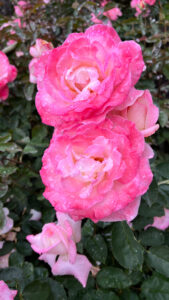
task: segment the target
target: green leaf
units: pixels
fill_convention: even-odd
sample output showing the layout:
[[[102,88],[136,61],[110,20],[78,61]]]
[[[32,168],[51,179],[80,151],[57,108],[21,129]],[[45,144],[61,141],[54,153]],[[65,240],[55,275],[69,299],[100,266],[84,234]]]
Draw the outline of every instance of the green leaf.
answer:
[[[156,169],[158,173],[159,174],[163,177],[165,178],[169,178],[169,162],[167,161],[162,163],[161,163],[156,166]]]
[[[162,276],[157,274],[155,274],[144,282],[143,283],[141,288],[142,292],[143,297],[144,296],[146,300],[168,300],[169,294],[169,280],[168,280]]]
[[[82,229],[82,232],[83,236],[93,236],[94,230],[94,224],[89,218],[85,223]]]
[[[0,229],[2,229],[4,225],[5,221],[5,216],[3,208],[3,205],[1,201],[0,202]]]
[[[115,293],[111,291],[108,291],[96,290],[91,289],[87,291],[82,290],[80,294],[79,292],[76,298],[76,300],[80,299],[83,300],[104,300],[102,299],[111,300],[119,300],[119,298]]]
[[[17,171],[17,167],[9,166],[11,167],[5,166],[0,166],[0,176],[5,177],[6,177],[16,172]]]
[[[139,237],[139,241],[140,239],[142,245],[149,246],[159,246],[163,244],[164,244],[165,238],[163,232],[160,231],[155,228],[151,227],[146,230],[140,233]]]
[[[132,271],[132,273],[129,269],[127,273],[132,282],[132,285],[138,285],[138,283],[142,281],[142,279],[143,273],[140,271]]]
[[[129,227],[126,222],[117,222],[112,225],[112,251],[114,256],[119,263],[119,264],[128,269],[132,269],[141,268],[143,261],[143,249],[141,245],[139,244],[135,238],[133,233]]]
[[[51,293],[51,294],[48,300],[66,300],[67,298],[66,293],[64,289],[62,284],[52,279],[48,279],[48,281],[47,281],[50,287]]]
[[[11,254],[9,258],[9,265],[12,266],[22,267],[22,266],[24,262],[24,257],[16,251],[12,253]]]
[[[24,149],[23,152],[25,154],[36,154],[38,151],[35,147],[30,144],[27,144]]]
[[[164,214],[164,209],[161,203],[156,203],[152,204],[151,208],[143,201],[142,200],[139,210],[139,215],[145,217],[146,217],[163,216]]]
[[[115,4],[113,3],[109,3],[105,5],[104,8],[104,12],[105,12],[115,7]]]
[[[0,198],[4,197],[8,190],[8,185],[4,183],[2,185],[0,182]]]
[[[165,64],[163,68],[163,72],[166,78],[169,79],[169,65],[167,64]]]
[[[12,138],[11,133],[2,133],[4,134],[0,136],[0,144],[9,142]]]
[[[132,283],[130,279],[124,272],[122,269],[113,267],[105,267],[98,273],[96,279],[99,286],[104,289],[111,288],[123,289],[129,287]]]
[[[130,290],[124,290],[120,296],[120,299],[123,300],[139,300],[138,296],[137,295],[137,294]]]
[[[141,244],[143,244],[145,246],[159,246],[163,245],[165,240],[163,232],[162,232],[159,230],[155,228],[151,227],[148,228],[148,229],[140,233],[139,238],[140,241],[141,239]]]
[[[97,290],[96,293],[96,298],[94,299],[99,300],[104,300],[102,299],[111,300],[119,300],[119,297],[112,291],[107,291]]]
[[[93,237],[89,237],[85,242],[85,246],[86,250],[90,256],[91,256],[94,261],[99,261],[97,262],[105,263],[107,256],[107,247],[105,242],[103,238],[100,234],[98,234]]]
[[[24,299],[27,300],[37,300],[39,299],[48,300],[50,295],[50,287],[48,283],[46,282],[42,282],[38,280],[34,281],[25,287],[24,292],[23,290]]]
[[[0,152],[4,152],[6,151],[12,153],[16,153],[22,151],[22,148],[20,147],[16,144],[12,142],[8,142],[10,143],[0,143]]]
[[[135,230],[139,230],[144,229],[145,226],[153,223],[153,217],[146,217],[140,216],[138,215],[134,220],[132,223]]]
[[[10,251],[11,253],[11,251],[15,246],[16,245],[12,242],[7,242],[9,241],[5,242],[2,249],[0,249],[0,256],[3,256],[9,253]]]
[[[32,249],[29,243],[25,241],[21,242],[17,242],[16,247],[19,253],[25,256],[30,256],[32,253]]]
[[[42,142],[42,140],[46,137],[47,133],[47,129],[46,126],[42,125],[43,124],[39,124],[35,126],[32,130],[32,138],[31,142],[38,143]]]
[[[148,264],[152,267],[158,272],[164,275],[169,278],[169,247],[167,246],[161,246],[157,247],[153,247],[149,250],[147,251],[147,255],[146,259],[147,263]]]
[[[34,276],[34,267],[32,263],[26,261],[26,263],[25,261],[22,268],[24,281],[24,286],[27,285],[35,279]]]
[[[48,275],[48,270],[45,268],[40,267],[36,267],[34,270],[35,278],[38,280],[43,280],[48,278],[49,274]]]
[[[160,110],[159,118],[159,122],[161,127],[163,128],[167,125],[168,119],[168,114],[167,110],[163,109]]]
[[[54,221],[56,217],[56,213],[53,208],[54,207],[49,207],[51,208],[47,208],[43,211],[42,216],[42,221],[45,223],[49,223]]]
[[[24,92],[26,100],[31,101],[33,98],[33,94],[35,89],[35,85],[33,84],[28,84],[28,85],[24,87]]]
[[[9,282],[16,281],[21,282],[23,278],[23,276],[22,269],[18,267],[11,267],[7,268],[0,270],[0,280],[3,280]]]
[[[155,177],[154,177],[152,182],[147,192],[143,197],[145,200],[148,206],[151,207],[153,203],[158,202],[158,187]]]

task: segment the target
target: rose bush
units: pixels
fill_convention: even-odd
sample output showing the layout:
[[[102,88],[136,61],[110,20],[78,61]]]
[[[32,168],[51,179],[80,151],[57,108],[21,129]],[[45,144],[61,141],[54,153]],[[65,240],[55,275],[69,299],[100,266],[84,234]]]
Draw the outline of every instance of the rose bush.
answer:
[[[16,19],[14,6],[19,4],[18,0],[0,0],[0,23],[1,47],[12,65],[17,67],[18,75],[14,83],[9,85],[10,89],[8,100],[0,103],[0,231],[6,223],[4,207],[9,211],[7,217],[12,219],[13,225],[9,231],[0,235],[0,280],[4,280],[10,289],[17,290],[16,300],[33,300],[33,298],[46,300],[99,299],[121,300],[132,299],[162,299],[168,296],[168,255],[169,251],[168,218],[169,198],[168,179],[169,158],[168,149],[169,144],[168,133],[169,120],[168,107],[168,35],[168,0],[158,0],[154,6],[146,5],[142,15],[138,19],[134,15],[134,11],[126,1],[106,1],[106,6],[102,7],[99,0],[83,1],[79,0],[61,1],[52,0],[48,1],[37,0],[29,1],[30,6],[20,19]],[[95,107],[91,105],[92,109],[89,118],[84,115],[80,128],[87,128],[77,135],[84,151],[79,153],[76,148],[71,151],[71,147],[77,140],[76,130],[82,119],[64,121],[63,132],[57,125],[62,124],[61,115],[57,116],[58,122],[54,132],[58,143],[51,141],[55,166],[47,168],[45,178],[54,176],[60,179],[63,188],[56,193],[61,204],[63,198],[70,195],[75,183],[77,188],[73,192],[70,200],[66,197],[66,204],[72,204],[80,189],[79,181],[86,189],[90,184],[89,193],[100,188],[101,192],[96,200],[100,200],[103,192],[108,193],[108,188],[112,189],[114,195],[118,180],[123,179],[130,180],[136,167],[136,178],[141,169],[137,164],[144,156],[147,163],[148,177],[146,172],[136,183],[130,203],[105,218],[97,223],[89,219],[82,219],[81,237],[76,244],[73,232],[80,232],[73,227],[73,222],[67,226],[60,221],[56,222],[56,211],[43,196],[44,186],[39,175],[43,153],[49,145],[54,128],[43,125],[36,110],[34,101],[37,90],[35,85],[30,83],[28,66],[31,60],[29,48],[36,44],[36,39],[47,40],[53,44],[57,51],[71,33],[77,36],[77,42],[80,36],[87,38],[86,34],[80,34],[92,25],[91,13],[99,17],[99,21],[114,27],[121,39],[118,45],[126,43],[121,41],[136,41],[141,46],[146,67],[136,85],[131,85],[120,103],[116,106],[108,107],[109,96],[95,117]],[[130,61],[123,61],[119,55],[119,47],[109,47],[110,37],[106,40],[106,31],[92,43],[92,47],[99,49],[97,59],[107,58],[107,65],[116,55],[116,64],[111,74],[117,71],[125,77],[124,71]],[[114,146],[110,147],[110,138],[106,145],[104,134],[99,140],[92,136],[94,127],[100,135],[99,123],[102,123],[104,118],[112,125],[112,118],[123,119]],[[45,68],[41,57],[36,67],[32,69],[39,82],[45,78],[49,63]],[[84,277],[85,262],[81,257],[87,257],[93,265],[87,275],[86,289],[75,279]],[[141,180],[146,187],[146,175],[150,183],[149,162],[154,176],[155,177],[144,195],[137,194]],[[116,7],[121,10],[122,16],[113,22],[104,14]],[[138,142],[138,138],[127,138],[126,133],[130,124],[143,142]],[[125,195],[123,200],[127,202],[123,183],[113,199],[122,204],[120,191]],[[103,90],[102,96],[110,89],[119,88],[111,78]],[[68,47],[64,45],[66,53],[74,54],[74,49],[79,44],[71,41]],[[163,223],[165,214],[164,228],[146,227],[158,219]],[[145,148],[145,152],[140,153],[135,160],[133,156],[137,151],[133,150],[132,139],[139,149]],[[55,259],[53,267],[37,257],[50,258],[54,253]],[[159,118],[160,129],[152,135],[157,128],[158,109],[152,104],[151,94],[160,111]],[[76,260],[72,264],[68,258],[70,252],[74,253],[73,242],[76,248]],[[38,252],[34,251],[25,236],[32,236],[32,244],[39,246]],[[86,204],[86,198],[77,197],[77,201],[86,208],[90,201]],[[91,148],[98,154],[103,153],[102,157],[88,155]],[[151,145],[155,154],[153,159],[149,160],[152,155],[151,149],[145,145],[145,141]],[[63,159],[58,170],[53,168],[57,165],[59,156]],[[66,149],[60,141],[65,136],[65,141],[70,147]],[[125,163],[129,178],[121,171]],[[56,190],[56,182],[50,181],[50,188]],[[59,233],[60,248],[54,247]],[[79,57],[84,48],[81,43],[80,51],[73,59]],[[120,179],[111,178],[114,170],[114,175],[123,175]],[[55,64],[53,59],[53,70],[57,69],[60,64]],[[37,52],[37,60],[41,55],[41,46]],[[54,238],[49,235],[49,229],[53,230]],[[120,220],[132,220],[132,228],[128,222]],[[92,145],[86,142],[86,138],[93,141]],[[84,51],[81,56],[89,62],[87,55],[83,56]],[[113,128],[109,137],[115,136]],[[124,141],[124,147],[120,147],[120,141]],[[104,212],[104,200],[100,210]],[[105,203],[105,209],[113,207]],[[51,243],[51,249],[47,248],[47,242]],[[58,254],[58,248],[66,255]],[[62,64],[58,73],[62,75]],[[104,65],[98,62],[98,69]],[[52,165],[53,158],[47,161]],[[122,165],[117,168],[121,158]],[[46,91],[43,98],[47,101]],[[111,158],[114,164],[111,170]],[[90,206],[92,215],[94,206]],[[71,226],[72,235],[68,232]],[[91,54],[91,62],[95,61]],[[52,89],[48,87],[48,95]],[[122,83],[128,83],[125,78]],[[46,80],[40,83],[46,85]],[[52,225],[46,228],[46,223]],[[74,277],[65,275],[74,274]],[[72,52],[72,42],[74,47]]]
[[[137,82],[144,68],[141,48],[135,41],[128,41],[122,42],[114,29],[108,26],[102,25],[94,25],[86,30],[85,33],[72,33],[61,46],[52,50],[48,53],[39,59],[39,67],[37,70],[37,80],[38,92],[36,98],[36,107],[44,123],[48,125],[66,127],[78,122],[97,121],[104,119],[106,112],[113,108],[117,108],[126,98],[130,90]]]
[[[139,197],[146,192],[152,179],[152,174],[147,160],[153,156],[152,151],[145,143],[143,137],[135,127],[133,123],[118,116],[112,116],[111,120],[107,120],[99,124],[89,124],[74,128],[63,135],[56,130],[48,148],[43,157],[43,166],[40,172],[43,182],[46,187],[44,195],[51,203],[57,211],[65,212],[69,214],[76,220],[84,218],[90,218],[95,222],[108,219],[112,221],[125,220],[131,221],[137,214],[139,203]]]

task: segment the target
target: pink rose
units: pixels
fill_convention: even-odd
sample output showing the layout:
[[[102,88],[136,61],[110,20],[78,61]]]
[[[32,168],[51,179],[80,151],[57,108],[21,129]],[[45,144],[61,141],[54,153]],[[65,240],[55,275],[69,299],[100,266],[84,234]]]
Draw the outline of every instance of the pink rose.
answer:
[[[96,121],[100,121],[105,118],[105,113],[113,108],[117,108],[126,98],[130,90],[137,82],[144,68],[144,64],[141,49],[139,45],[133,41],[128,41],[122,42],[114,29],[108,26],[99,24],[90,27],[83,33],[74,33],[69,35],[63,45],[50,51],[39,59],[38,66],[38,92],[36,98],[36,107],[44,123],[53,126],[59,126],[66,127],[71,126],[78,122]]]
[[[55,275],[63,275],[67,274],[74,275],[81,283],[85,288],[89,272],[91,268],[91,264],[85,256],[77,254],[76,247],[76,243],[80,242],[81,236],[81,222],[76,222],[67,215],[57,212],[58,223],[49,223],[43,226],[42,233],[35,235],[31,235],[27,236],[27,240],[31,243],[32,250],[42,255],[38,259],[43,260],[49,264],[52,269],[52,273]],[[56,256],[60,256],[59,257],[56,262]]]
[[[15,44],[17,42],[14,40],[10,40],[7,42],[7,46],[9,46]]]
[[[17,294],[17,290],[13,290],[9,289],[6,283],[2,280],[0,282],[0,300],[13,300]]]
[[[103,13],[103,15],[107,17],[108,18],[113,21],[117,20],[119,16],[122,16],[122,13],[120,9],[116,7],[114,8],[113,8]]]
[[[155,4],[156,0],[132,0],[130,4],[131,7],[136,9],[136,13],[135,16],[137,16],[141,14],[143,10],[147,9],[146,8],[146,4],[149,4],[151,6]]]
[[[69,214],[73,219],[78,220],[84,218],[89,218],[96,222],[100,220],[125,220],[130,221],[137,214],[140,198],[140,196],[146,192],[152,179],[152,174],[149,166],[148,159],[153,156],[151,148],[145,144],[143,135],[136,129],[133,123],[118,116],[114,116],[99,124],[91,123],[76,127],[62,135],[55,131],[49,147],[45,152],[43,158],[43,165],[40,173],[43,182],[46,187],[44,195],[54,207],[56,211],[61,211]]]
[[[164,209],[165,213],[165,215],[161,217],[154,217],[154,220],[153,224],[148,225],[144,228],[147,229],[149,227],[154,227],[160,230],[164,230],[168,228],[169,226],[169,209]]]
[[[30,55],[35,58],[40,58],[40,56],[44,53],[53,49],[53,44],[44,40],[40,39],[36,39],[36,43],[35,45],[30,47]]]
[[[109,2],[107,0],[103,0],[101,3],[101,6],[103,7]]]
[[[4,226],[0,229],[0,235],[5,234],[10,231],[13,227],[13,221],[9,216],[8,218],[9,211],[6,207],[4,208],[3,209],[3,210],[5,218]]]
[[[8,83],[9,82],[11,82],[16,78],[17,74],[17,70],[12,64],[11,66],[7,57],[4,53],[0,51],[0,63],[1,61],[0,68],[0,102],[1,102],[7,99],[9,94]]]
[[[159,115],[159,110],[153,103],[151,94],[148,89],[144,91],[142,90],[136,90],[134,87],[130,92],[130,93],[124,104],[120,107],[119,107],[119,111],[113,111],[108,114],[108,118],[111,114],[118,114],[127,119],[135,123],[137,129],[141,131],[145,138],[153,134],[158,130],[159,126],[159,125],[155,123],[157,122]],[[120,110],[121,107],[122,110]]]
[[[113,21],[117,20],[118,17],[123,15],[122,14],[122,13],[120,9],[116,7],[113,8],[103,13],[103,15],[107,17],[108,18]],[[105,0],[101,2],[101,6],[103,7],[107,5],[105,4],[109,4],[107,3],[110,2]]]
[[[18,5],[16,6],[14,6],[15,12],[15,14],[19,17],[23,17],[25,12],[26,12],[26,11],[30,6],[30,4],[25,1],[18,1]]]
[[[53,44],[41,39],[37,39],[36,42],[36,44],[34,46],[30,47],[30,55],[34,57],[29,64],[30,82],[35,83],[37,82],[37,76],[36,67],[40,57],[41,57],[41,55],[53,49]]]

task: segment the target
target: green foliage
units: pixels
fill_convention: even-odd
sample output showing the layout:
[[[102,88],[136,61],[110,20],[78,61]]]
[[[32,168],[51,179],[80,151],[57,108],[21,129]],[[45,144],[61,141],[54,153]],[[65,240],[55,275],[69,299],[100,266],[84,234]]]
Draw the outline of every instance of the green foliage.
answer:
[[[134,236],[134,235],[128,225],[124,222],[117,222],[119,223],[114,223],[112,226],[112,251],[114,256],[121,266],[128,269],[135,270],[138,268],[140,269],[142,265],[143,261],[143,250],[142,246],[138,243]]]
[[[154,216],[164,216],[164,208],[169,208],[169,80],[169,0],[156,1],[155,5],[150,7],[150,15],[145,18],[142,16],[134,17],[135,10],[130,8],[130,1],[111,1],[104,8],[100,8],[100,1],[66,0],[62,3],[58,0],[52,0],[45,6],[42,0],[30,0],[31,8],[27,10],[21,22],[26,22],[26,27],[16,28],[16,33],[12,36],[10,32],[11,27],[6,27],[0,31],[1,37],[1,48],[6,52],[11,63],[18,67],[18,75],[16,80],[9,85],[10,89],[9,98],[0,105],[0,230],[5,223],[3,207],[7,207],[9,211],[9,216],[14,220],[13,237],[12,241],[8,235],[0,235],[0,240],[5,241],[0,251],[0,257],[9,254],[9,268],[0,269],[0,280],[5,280],[9,287],[18,290],[17,300],[32,300],[36,299],[49,300],[103,300],[137,300],[141,299],[152,300],[169,300],[169,233],[168,229],[164,232],[151,227],[145,230],[146,226],[153,223]],[[56,220],[55,211],[43,196],[44,187],[39,174],[41,167],[41,159],[44,151],[48,146],[54,129],[42,124],[35,107],[36,86],[29,82],[28,65],[30,61],[29,49],[35,42],[36,38],[41,38],[52,42],[56,48],[61,45],[69,33],[83,31],[92,24],[91,19],[91,13],[100,14],[98,18],[106,22],[106,18],[102,13],[117,5],[122,10],[123,16],[116,21],[112,23],[122,40],[135,40],[141,45],[146,66],[141,78],[137,85],[138,89],[150,89],[155,102],[161,111],[159,120],[160,130],[146,141],[154,148],[155,156],[150,162],[154,177],[149,189],[142,199],[138,215],[129,227],[125,222],[107,223],[100,222],[96,224],[89,220],[82,220],[82,239],[78,245],[78,252],[87,256],[91,262],[99,271],[95,276],[90,275],[85,290],[73,276],[53,276],[47,264],[39,260],[37,255],[26,240],[26,235],[39,233],[44,224]],[[13,14],[12,5],[16,4],[18,0],[6,1],[5,8],[0,6],[0,26],[4,23],[10,21]],[[42,212],[42,218],[38,221],[31,221],[31,208]],[[14,46],[8,47],[5,42],[13,38],[16,42]],[[16,57],[16,51],[23,51],[24,56]]]

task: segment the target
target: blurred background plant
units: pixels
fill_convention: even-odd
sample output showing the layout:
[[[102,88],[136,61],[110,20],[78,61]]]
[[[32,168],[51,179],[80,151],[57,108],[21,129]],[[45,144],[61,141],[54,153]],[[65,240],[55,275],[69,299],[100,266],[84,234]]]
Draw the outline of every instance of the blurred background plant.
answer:
[[[130,7],[130,1],[124,0],[116,1],[110,1],[102,7],[100,1],[65,0],[67,1],[52,0],[47,4],[42,0],[31,0],[23,12],[23,16],[17,16],[14,6],[18,5],[18,1],[0,0],[0,50],[6,53],[11,63],[18,68],[18,75],[16,80],[9,84],[10,90],[9,98],[0,105],[0,229],[4,226],[5,220],[4,207],[8,208],[10,218],[14,219],[14,226],[10,232],[0,235],[1,246],[0,258],[10,253],[8,268],[2,269],[0,259],[0,280],[5,280],[9,287],[19,291],[16,299],[34,300],[41,296],[41,300],[70,299],[90,299],[97,300],[105,298],[113,300],[121,299],[134,300],[141,299],[156,300],[169,298],[169,230],[161,231],[153,227],[144,230],[145,226],[152,223],[155,216],[164,216],[164,208],[169,209],[169,66],[169,0],[156,1],[154,5],[148,7],[149,12],[145,18],[144,12],[136,18],[135,10]],[[137,85],[138,89],[150,89],[156,104],[160,109],[160,115],[159,120],[160,128],[157,133],[148,139],[155,152],[155,156],[151,161],[151,165],[154,175],[154,179],[148,192],[143,196],[138,215],[134,221],[131,229],[125,222],[117,223],[100,223],[95,224],[89,220],[83,220],[83,239],[78,245],[78,253],[85,253],[96,268],[93,273],[98,272],[97,276],[90,276],[88,281],[87,288],[83,289],[79,283],[71,276],[55,277],[51,275],[50,270],[46,264],[38,260],[38,255],[32,251],[30,245],[25,239],[25,235],[39,233],[44,224],[56,220],[55,212],[48,202],[42,195],[44,188],[39,174],[42,154],[49,144],[53,129],[42,124],[36,110],[34,102],[36,90],[35,85],[29,82],[28,64],[31,58],[29,51],[30,46],[34,45],[37,37],[53,43],[55,47],[61,45],[69,33],[83,31],[92,24],[92,14],[96,15],[100,22],[109,23],[116,29],[122,40],[134,40],[140,44],[142,48],[146,69]],[[123,14],[115,21],[111,21],[104,13],[117,6]],[[41,218],[32,218],[32,209],[41,213]]]

